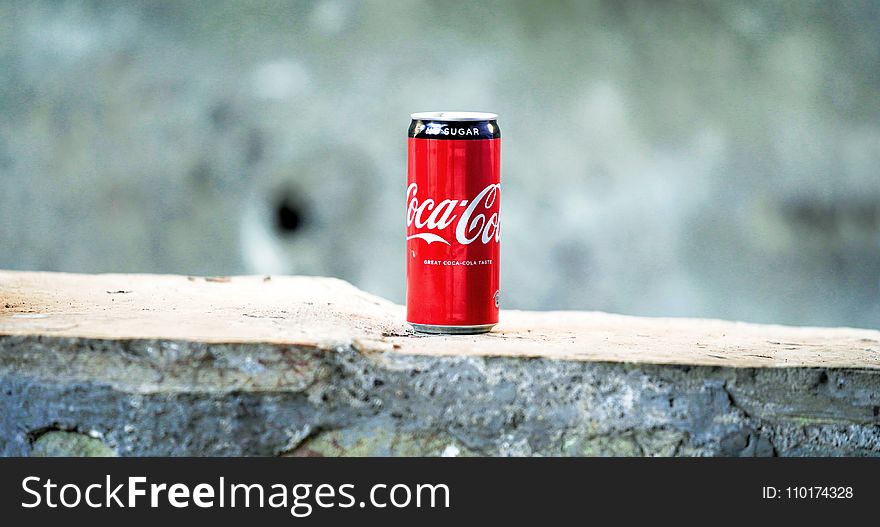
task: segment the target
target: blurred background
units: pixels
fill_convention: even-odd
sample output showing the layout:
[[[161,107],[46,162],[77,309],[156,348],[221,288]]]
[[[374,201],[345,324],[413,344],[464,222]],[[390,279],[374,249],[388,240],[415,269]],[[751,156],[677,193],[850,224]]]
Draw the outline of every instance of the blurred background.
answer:
[[[642,315],[717,317],[762,322],[880,328],[880,3],[799,1],[607,2],[274,1],[204,2],[1,2],[0,7],[0,268],[86,272],[153,272],[210,275],[291,273],[337,276],[398,303],[404,300],[405,142],[411,111],[477,110],[498,112],[503,133],[502,306],[525,309],[591,309]]]

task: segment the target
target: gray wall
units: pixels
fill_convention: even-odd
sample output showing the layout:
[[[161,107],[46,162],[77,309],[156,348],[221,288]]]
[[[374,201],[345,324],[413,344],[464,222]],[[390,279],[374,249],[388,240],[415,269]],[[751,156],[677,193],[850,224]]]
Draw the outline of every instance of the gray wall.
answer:
[[[852,2],[356,2],[326,0],[317,2],[5,2],[0,5],[0,268],[95,272],[169,272],[189,274],[296,273],[340,276],[371,292],[402,302],[406,126],[411,111],[442,109],[498,111],[503,132],[503,302],[505,307],[597,309],[644,315],[703,316],[786,323],[880,327],[880,4]],[[279,227],[278,208],[285,208],[288,230]]]

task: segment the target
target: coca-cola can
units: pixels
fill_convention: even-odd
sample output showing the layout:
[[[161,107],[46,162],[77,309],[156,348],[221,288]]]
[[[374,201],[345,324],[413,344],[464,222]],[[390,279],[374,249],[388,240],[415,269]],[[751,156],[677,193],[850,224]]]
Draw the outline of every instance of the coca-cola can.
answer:
[[[500,294],[499,281],[499,228],[501,140],[496,114],[477,112],[422,112],[413,114],[408,136],[408,165],[406,250],[407,294],[407,320],[418,332],[448,334],[467,334],[487,332],[498,322]]]

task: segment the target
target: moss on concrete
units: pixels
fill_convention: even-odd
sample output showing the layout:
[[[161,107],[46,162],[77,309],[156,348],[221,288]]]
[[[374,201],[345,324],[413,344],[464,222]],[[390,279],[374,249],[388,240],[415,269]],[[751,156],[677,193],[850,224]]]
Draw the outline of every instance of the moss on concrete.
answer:
[[[31,456],[36,457],[114,457],[118,454],[111,448],[103,443],[100,439],[81,433],[65,431],[48,431],[34,440],[31,451]]]
[[[377,427],[343,429],[323,431],[307,439],[289,454],[295,456],[370,457],[377,456],[445,456],[449,457],[472,456],[476,454],[447,435],[442,433],[399,431]]]

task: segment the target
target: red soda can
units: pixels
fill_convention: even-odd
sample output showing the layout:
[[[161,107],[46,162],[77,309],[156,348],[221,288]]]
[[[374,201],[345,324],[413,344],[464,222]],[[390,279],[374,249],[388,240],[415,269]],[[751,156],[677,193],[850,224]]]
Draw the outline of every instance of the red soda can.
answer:
[[[487,332],[499,321],[499,232],[501,140],[496,114],[476,112],[424,112],[413,114],[408,136],[407,228],[406,232],[407,254],[407,320],[419,333],[466,334]]]

